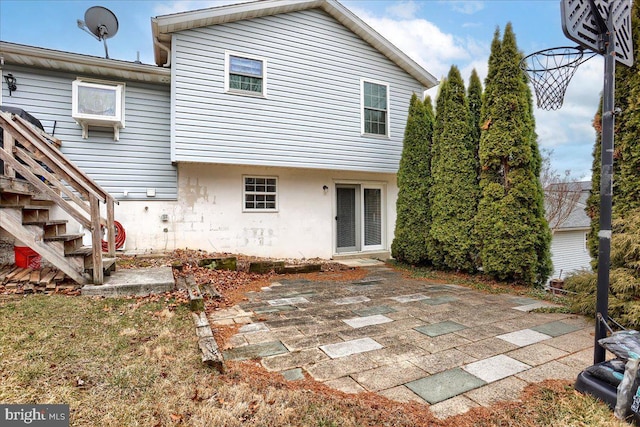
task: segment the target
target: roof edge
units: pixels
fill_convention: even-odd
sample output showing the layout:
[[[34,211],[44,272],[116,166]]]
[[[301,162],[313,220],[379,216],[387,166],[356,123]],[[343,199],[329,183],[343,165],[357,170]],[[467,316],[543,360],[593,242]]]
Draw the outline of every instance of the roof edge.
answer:
[[[71,73],[114,78],[152,83],[169,84],[171,75],[170,70],[153,65],[103,58],[87,55],[0,41],[0,55],[7,64],[26,66]]]
[[[375,48],[422,84],[427,90],[438,84],[438,80],[420,65],[367,24],[360,18],[336,0],[261,0],[159,16],[151,18],[152,34],[154,41],[154,58],[157,65],[162,65],[168,62],[167,53],[157,45],[162,43],[166,48],[171,49],[171,34],[180,31],[242,20],[312,9],[320,8]]]

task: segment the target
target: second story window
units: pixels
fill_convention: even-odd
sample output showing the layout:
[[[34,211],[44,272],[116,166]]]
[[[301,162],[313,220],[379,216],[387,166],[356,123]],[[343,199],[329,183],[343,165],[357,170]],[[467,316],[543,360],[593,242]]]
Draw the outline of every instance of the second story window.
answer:
[[[361,85],[362,97],[362,133],[385,136],[389,136],[388,127],[388,104],[389,106],[388,97],[389,93],[387,84],[383,83],[377,83],[363,80]]]
[[[225,91],[230,92],[251,95],[266,96],[266,60],[251,56],[226,52],[226,60]]]

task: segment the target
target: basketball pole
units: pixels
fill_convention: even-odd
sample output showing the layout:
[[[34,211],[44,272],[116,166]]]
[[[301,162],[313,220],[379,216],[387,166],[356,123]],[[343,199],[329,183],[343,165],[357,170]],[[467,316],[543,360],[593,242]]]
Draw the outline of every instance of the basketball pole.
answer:
[[[600,23],[604,25],[601,35],[605,50],[604,61],[604,78],[602,118],[601,155],[600,205],[597,285],[595,341],[594,350],[594,365],[605,361],[605,350],[598,341],[607,336],[607,330],[604,323],[608,321],[608,303],[610,279],[609,275],[612,229],[613,160],[614,141],[615,105],[615,30],[612,18],[613,13],[609,13],[607,24],[600,15]],[[591,1],[593,11],[598,15],[599,13]]]

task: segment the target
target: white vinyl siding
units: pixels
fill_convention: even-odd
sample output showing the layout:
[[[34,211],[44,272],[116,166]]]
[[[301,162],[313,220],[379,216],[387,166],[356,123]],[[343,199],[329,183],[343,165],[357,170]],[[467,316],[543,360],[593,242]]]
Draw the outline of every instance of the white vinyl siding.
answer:
[[[92,77],[64,74],[51,71],[40,71],[5,65],[4,72],[12,72],[19,81],[18,90],[9,98],[6,85],[2,85],[4,105],[22,108],[40,120],[47,132],[62,140],[61,151],[74,163],[117,199],[134,200],[147,199],[147,189],[155,189],[156,196],[149,198],[155,200],[175,200],[177,196],[177,172],[170,159],[170,86],[130,82],[126,82],[126,128],[120,131],[120,141],[113,141],[114,132],[112,128],[90,127],[88,139],[82,139],[82,130],[72,117],[72,82],[79,77]]]
[[[197,162],[397,173],[409,103],[412,93],[423,94],[423,86],[381,53],[323,11],[315,9],[245,20],[179,32],[173,35],[173,115],[175,126],[173,160],[179,162]],[[268,61],[268,98],[245,96],[231,96],[225,90],[225,51],[251,54]],[[361,78],[369,80],[387,82],[389,86],[389,105],[394,106],[388,117],[388,138],[362,134]]]
[[[554,269],[551,279],[560,277],[564,278],[570,273],[584,268],[590,269],[591,258],[588,250],[585,245],[585,241],[587,230],[572,230],[570,231],[556,231],[553,235],[551,245],[552,260]]]

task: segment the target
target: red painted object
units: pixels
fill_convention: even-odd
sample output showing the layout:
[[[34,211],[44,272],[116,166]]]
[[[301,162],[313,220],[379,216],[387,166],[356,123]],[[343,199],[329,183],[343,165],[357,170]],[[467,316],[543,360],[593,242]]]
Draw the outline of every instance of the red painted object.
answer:
[[[22,268],[40,269],[41,263],[41,256],[30,248],[28,247],[14,246],[15,261],[15,265]]]

